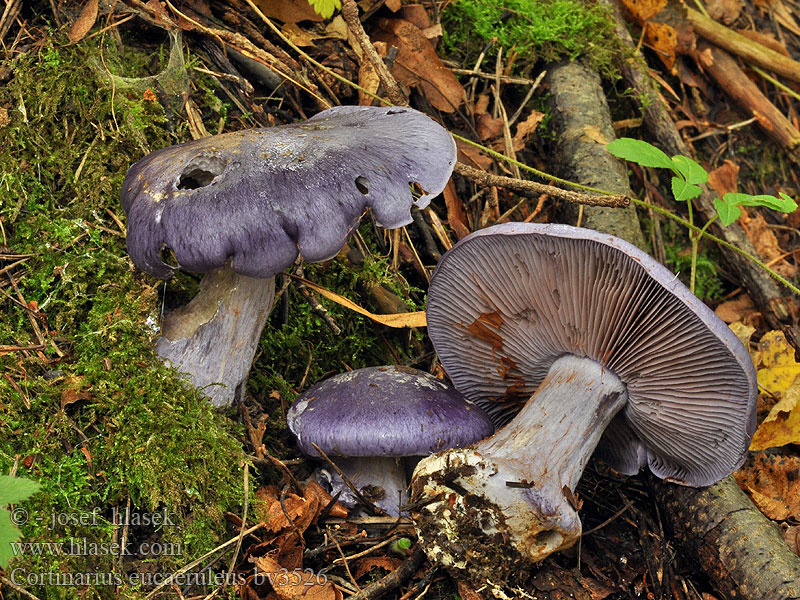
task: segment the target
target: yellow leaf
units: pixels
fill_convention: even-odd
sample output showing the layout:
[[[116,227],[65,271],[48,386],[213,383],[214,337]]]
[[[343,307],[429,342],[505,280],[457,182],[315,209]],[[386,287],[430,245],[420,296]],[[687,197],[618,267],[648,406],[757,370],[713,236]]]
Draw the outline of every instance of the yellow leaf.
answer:
[[[423,327],[427,326],[425,311],[421,311],[409,313],[403,313],[383,315],[377,315],[366,310],[348,299],[303,278],[293,275],[293,278],[307,286],[326,298],[362,315],[367,317],[376,322],[384,325],[397,328],[410,327]]]
[[[792,383],[800,373],[800,365],[794,361],[794,350],[787,342],[782,331],[772,331],[765,334],[759,343],[762,364],[765,368],[758,370],[757,377],[759,385],[770,393],[776,395],[781,395]]]
[[[797,378],[783,393],[780,400],[772,409],[769,414],[757,429],[750,445],[751,450],[761,450],[793,443],[800,443],[800,393],[800,378]]]

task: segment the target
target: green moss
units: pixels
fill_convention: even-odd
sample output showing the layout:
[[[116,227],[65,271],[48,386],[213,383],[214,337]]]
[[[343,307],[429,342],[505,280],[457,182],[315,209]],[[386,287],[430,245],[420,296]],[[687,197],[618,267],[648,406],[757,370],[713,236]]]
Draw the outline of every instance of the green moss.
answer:
[[[615,59],[622,51],[622,46],[614,32],[614,22],[607,8],[589,0],[506,0],[495,2],[483,0],[459,0],[442,13],[442,22],[446,47],[449,53],[471,65],[485,44],[496,38],[498,45],[508,51],[513,47],[524,59],[525,65],[540,61],[551,62],[557,60],[583,58],[593,67],[606,74],[616,74]]]
[[[218,413],[175,372],[165,368],[152,352],[151,337],[161,309],[157,281],[138,273],[127,258],[124,239],[113,216],[120,215],[119,189],[127,168],[149,150],[181,141],[180,128],[158,100],[146,100],[140,89],[112,86],[97,65],[101,49],[97,40],[73,46],[53,41],[37,53],[32,51],[15,59],[12,79],[0,91],[0,107],[6,107],[11,122],[0,129],[0,217],[3,254],[25,255],[25,262],[10,269],[16,290],[4,275],[0,344],[35,347],[29,351],[0,354],[0,445],[0,468],[39,480],[43,489],[23,505],[30,515],[22,530],[26,542],[109,544],[121,530],[112,523],[112,508],[123,510],[129,505],[136,514],[162,512],[172,515],[168,526],[130,526],[129,541],[137,545],[148,540],[173,545],[171,555],[148,552],[122,562],[112,553],[60,554],[53,547],[12,560],[11,567],[27,589],[42,597],[112,596],[114,587],[38,585],[36,574],[140,571],[169,572],[216,545],[227,534],[222,512],[241,505],[243,454],[238,427]],[[124,74],[129,63],[159,70],[158,54],[106,46],[103,51],[107,63]],[[67,522],[50,528],[53,516],[97,514],[92,524]],[[215,124],[226,115],[206,106]]]

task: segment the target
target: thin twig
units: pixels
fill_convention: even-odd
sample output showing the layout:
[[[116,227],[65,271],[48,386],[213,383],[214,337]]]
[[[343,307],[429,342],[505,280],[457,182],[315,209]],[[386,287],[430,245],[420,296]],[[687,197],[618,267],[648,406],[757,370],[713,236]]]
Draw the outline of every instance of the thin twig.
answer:
[[[358,16],[358,7],[355,0],[342,0],[341,13],[350,30],[360,45],[365,57],[373,67],[391,102],[399,106],[407,106],[409,101],[375,49],[365,31]]]
[[[630,198],[625,195],[614,194],[600,195],[592,195],[570,190],[566,190],[537,182],[496,175],[457,162],[454,171],[458,174],[481,186],[494,186],[509,189],[519,193],[536,194],[547,194],[553,197],[575,203],[594,206],[625,207],[630,203]]]

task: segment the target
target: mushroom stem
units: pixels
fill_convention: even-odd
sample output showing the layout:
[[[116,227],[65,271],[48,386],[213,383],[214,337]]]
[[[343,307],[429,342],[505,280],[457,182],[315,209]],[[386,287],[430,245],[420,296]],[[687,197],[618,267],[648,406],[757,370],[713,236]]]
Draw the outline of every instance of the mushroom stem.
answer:
[[[200,291],[188,304],[172,311],[163,318],[162,335],[156,343],[157,353],[180,371],[189,375],[194,386],[202,390],[216,407],[229,406],[242,398],[248,373],[265,323],[273,304],[275,284],[273,278],[263,279],[247,277],[234,272],[229,264],[207,273],[200,282]]]
[[[572,546],[582,533],[573,492],[588,460],[610,421],[627,402],[627,388],[616,376],[594,360],[566,355],[554,362],[538,389],[514,419],[492,436],[471,447],[448,451],[423,459],[416,468],[412,482],[412,503],[424,503],[415,519],[423,546],[432,561],[457,569],[469,569],[473,576],[495,580],[512,570],[524,569],[526,564],[541,560],[552,552]],[[516,555],[510,560],[506,552],[498,553],[495,548],[509,541]]]
[[[400,516],[400,506],[407,504],[407,487],[406,476],[402,458],[394,457],[351,457],[335,459],[336,464],[364,497],[391,516]],[[328,468],[319,468],[317,479],[324,479],[328,485],[332,496],[340,493],[338,501],[351,509],[358,504],[358,500],[353,492],[336,472]]]

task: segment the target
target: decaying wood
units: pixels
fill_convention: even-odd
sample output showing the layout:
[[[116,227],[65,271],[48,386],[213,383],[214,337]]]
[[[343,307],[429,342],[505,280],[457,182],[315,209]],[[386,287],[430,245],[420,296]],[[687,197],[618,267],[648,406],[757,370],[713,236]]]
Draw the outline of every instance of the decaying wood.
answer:
[[[695,59],[704,71],[711,75],[721,89],[751,116],[756,118],[757,122],[769,137],[790,153],[795,150],[800,143],[800,131],[779,111],[742,70],[734,59],[724,50],[701,40],[697,45]]]
[[[800,62],[795,61],[732,30],[703,15],[698,11],[688,8],[687,16],[697,34],[719,47],[729,51],[767,70],[794,81],[800,82]]]
[[[596,195],[563,189],[537,182],[492,174],[482,170],[465,165],[457,162],[454,172],[481,186],[487,187],[494,186],[511,190],[522,194],[533,195],[546,194],[572,203],[600,207],[613,207],[620,208],[629,206],[630,200],[626,194],[610,195]]]
[[[565,62],[548,67],[547,81],[550,87],[553,112],[553,123],[557,133],[560,174],[571,181],[625,195],[631,195],[624,164],[609,153],[605,145],[615,139],[614,129],[606,99],[598,74],[578,62]],[[582,222],[583,226],[618,236],[645,250],[646,245],[638,220],[635,208],[631,206],[622,209],[594,206],[583,208]],[[572,218],[577,220],[573,206],[568,208]]]
[[[637,63],[626,61],[623,65],[623,77],[634,92],[636,98],[647,98],[651,101],[642,106],[645,124],[652,136],[669,155],[677,154],[691,156],[690,150],[681,137],[675,124],[669,115],[657,90],[648,76],[639,69]],[[791,320],[789,307],[777,282],[770,277],[768,273],[741,254],[721,248],[727,261],[736,273],[772,329],[779,329]],[[753,255],[758,253],[740,225],[736,223],[724,228],[717,222],[711,226],[711,232],[726,242]],[[717,214],[713,203],[714,195],[705,190],[694,202],[706,220]],[[620,16],[616,14],[618,25],[616,29],[621,39],[633,49],[635,45]]]
[[[702,569],[708,574],[712,585],[726,598],[746,600],[783,600],[800,598],[800,560],[785,543],[778,527],[764,517],[741,491],[733,478],[729,477],[712,486],[700,489],[688,488],[672,484],[657,483],[656,495],[663,500],[667,519],[671,524],[676,536],[691,553],[698,558]]]

